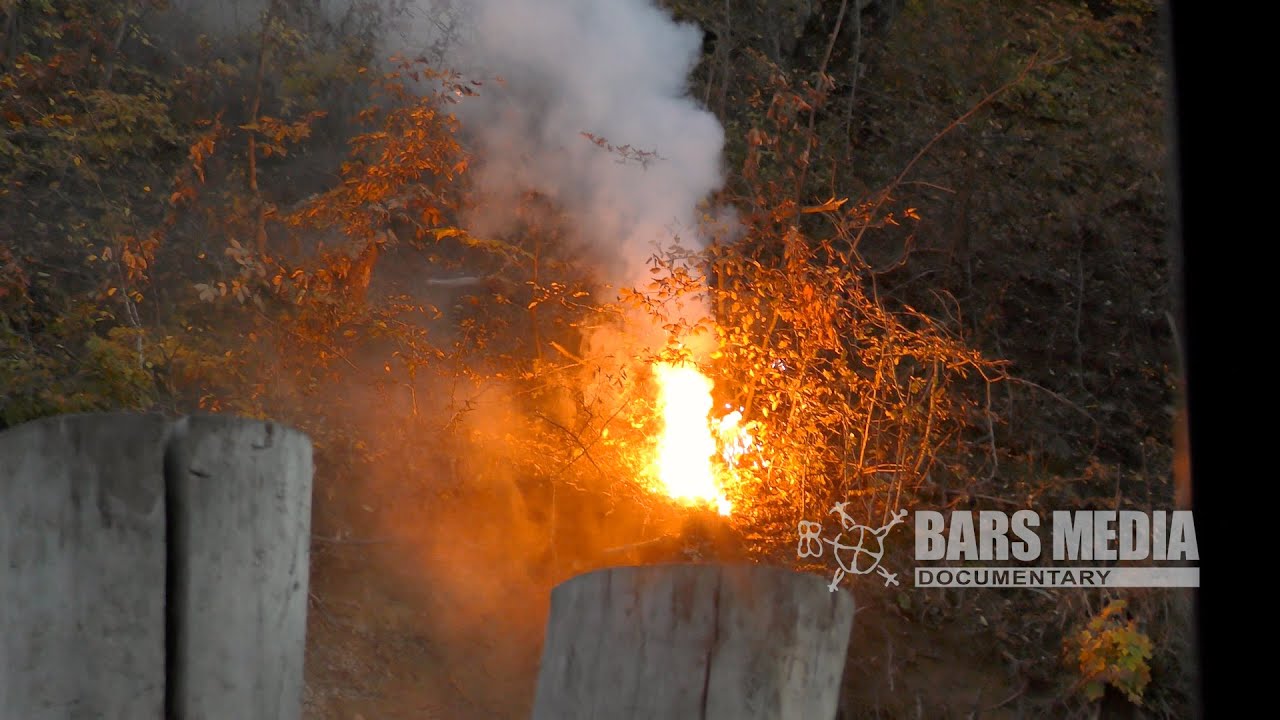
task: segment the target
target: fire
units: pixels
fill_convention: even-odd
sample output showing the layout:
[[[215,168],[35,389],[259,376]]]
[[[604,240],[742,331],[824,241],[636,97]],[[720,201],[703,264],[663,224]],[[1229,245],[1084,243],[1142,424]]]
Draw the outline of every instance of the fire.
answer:
[[[751,433],[750,424],[744,426],[741,421],[743,417],[741,410],[735,410],[723,417],[717,424],[716,431],[721,447],[721,457],[731,466],[737,465],[739,459],[753,448],[755,440]]]
[[[658,363],[652,367],[660,390],[658,399],[663,425],[654,463],[654,471],[665,492],[672,498],[693,504],[708,504],[716,507],[721,515],[729,515],[733,507],[726,497],[715,462],[718,456],[731,466],[740,455],[750,449],[752,443],[748,430],[741,425],[741,413],[734,412],[717,421],[711,418],[713,381],[693,366]]]

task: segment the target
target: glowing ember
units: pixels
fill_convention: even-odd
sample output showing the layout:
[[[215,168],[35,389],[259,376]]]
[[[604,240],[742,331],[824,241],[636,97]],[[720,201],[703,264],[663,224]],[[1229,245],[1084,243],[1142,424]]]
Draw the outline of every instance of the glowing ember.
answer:
[[[692,365],[674,365],[659,363],[652,367],[659,387],[659,402],[663,423],[663,432],[659,439],[654,469],[666,493],[673,498],[689,503],[713,504],[722,515],[728,515],[732,508],[720,486],[713,460],[721,452],[716,434],[724,435],[721,426],[714,431],[711,418],[713,382]],[[735,426],[740,415],[732,422]]]

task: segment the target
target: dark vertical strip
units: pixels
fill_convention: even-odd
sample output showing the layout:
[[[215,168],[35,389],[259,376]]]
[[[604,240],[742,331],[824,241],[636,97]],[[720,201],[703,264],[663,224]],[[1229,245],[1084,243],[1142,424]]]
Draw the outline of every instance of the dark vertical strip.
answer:
[[[181,662],[183,642],[181,613],[185,606],[183,574],[186,570],[183,561],[186,539],[182,532],[185,510],[178,491],[179,479],[187,464],[181,454],[182,443],[175,441],[187,434],[188,420],[183,418],[171,426],[166,442],[164,461],[166,554],[165,559],[165,674],[164,717],[168,720],[180,720],[181,712],[178,699],[182,697],[185,680]]]
[[[710,701],[710,687],[714,663],[716,663],[721,625],[724,621],[721,615],[721,595],[724,583],[724,570],[717,570],[715,574],[716,580],[716,585],[713,596],[711,613],[712,621],[712,627],[710,641],[708,645],[705,663],[705,672],[702,685],[701,712],[699,720],[706,720],[708,716],[708,705]]]
[[[1190,31],[1185,10],[1189,3],[1171,1],[1161,6],[1161,25],[1167,81],[1166,90],[1166,144],[1168,155],[1167,176],[1173,330],[1179,383],[1174,431],[1174,479],[1179,507],[1192,509],[1197,522],[1206,516],[1200,511],[1204,486],[1196,487],[1196,480],[1204,476],[1194,469],[1204,465],[1194,461],[1203,454],[1195,451],[1203,437],[1204,418],[1197,381],[1195,349],[1205,344],[1191,342],[1195,325],[1193,309],[1195,302],[1187,274],[1195,248],[1196,221],[1187,204],[1189,179],[1194,181],[1188,170],[1188,126],[1191,120],[1188,113],[1188,52],[1187,37]],[[1203,612],[1201,590],[1192,590],[1194,628],[1192,633],[1191,672],[1195,687],[1188,688],[1195,717],[1205,718],[1204,705]]]

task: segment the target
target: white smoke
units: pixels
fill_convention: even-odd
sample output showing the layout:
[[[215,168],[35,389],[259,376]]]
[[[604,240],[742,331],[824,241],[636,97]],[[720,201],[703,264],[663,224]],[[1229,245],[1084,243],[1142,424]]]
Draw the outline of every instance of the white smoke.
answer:
[[[385,55],[420,56],[484,82],[479,95],[455,106],[474,159],[470,176],[481,198],[463,224],[479,234],[501,234],[515,229],[523,194],[532,190],[550,199],[566,216],[564,223],[608,285],[644,289],[651,279],[647,263],[657,244],[667,248],[678,237],[683,247],[700,250],[709,240],[698,204],[722,186],[724,132],[717,119],[688,94],[689,75],[699,59],[703,32],[695,25],[677,22],[651,0],[313,0],[320,16],[343,28],[353,15],[376,9],[393,31]],[[223,4],[175,0],[175,9],[201,27],[228,32],[257,32],[268,0],[228,0]],[[584,132],[634,152],[631,162],[584,137]],[[734,224],[725,211],[715,211],[721,229]],[[683,316],[692,320],[705,309],[693,308]]]
[[[702,33],[695,25],[678,23],[650,0],[473,0],[459,7],[462,31],[444,61],[474,76],[500,76],[504,82],[482,86],[481,95],[462,104],[458,112],[478,158],[472,177],[484,198],[468,224],[477,232],[501,232],[512,228],[520,194],[531,189],[556,202],[610,284],[643,288],[650,278],[646,264],[657,242],[668,247],[677,235],[685,248],[700,248],[708,241],[698,230],[700,202],[721,186],[724,133],[717,119],[688,95],[688,77],[699,57]],[[645,163],[629,161],[582,136],[587,132],[613,145],[659,156]]]

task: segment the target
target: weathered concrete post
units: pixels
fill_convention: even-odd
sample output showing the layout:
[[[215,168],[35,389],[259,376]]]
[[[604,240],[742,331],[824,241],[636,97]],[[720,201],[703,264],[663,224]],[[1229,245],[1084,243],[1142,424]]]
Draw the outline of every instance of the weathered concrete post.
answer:
[[[170,712],[183,720],[297,720],[301,713],[309,564],[312,469],[312,449],[309,437],[278,424],[217,416],[192,416],[175,424],[168,457],[170,536]]]
[[[161,719],[165,695],[165,515],[163,463],[168,424],[160,415],[99,414],[55,417],[27,423],[0,433],[0,719],[49,720],[66,718]]]
[[[854,613],[853,598],[845,591],[830,592],[823,578],[760,565],[658,565],[604,569],[573,578],[554,589],[533,714],[534,720],[570,720],[575,718],[729,720],[818,720],[834,718]]]
[[[192,417],[172,423],[159,416],[121,413],[56,417],[28,423],[0,433],[0,720],[159,720],[165,717],[186,720],[298,720],[301,711],[309,562],[312,450],[308,437],[273,423],[227,417]]]

